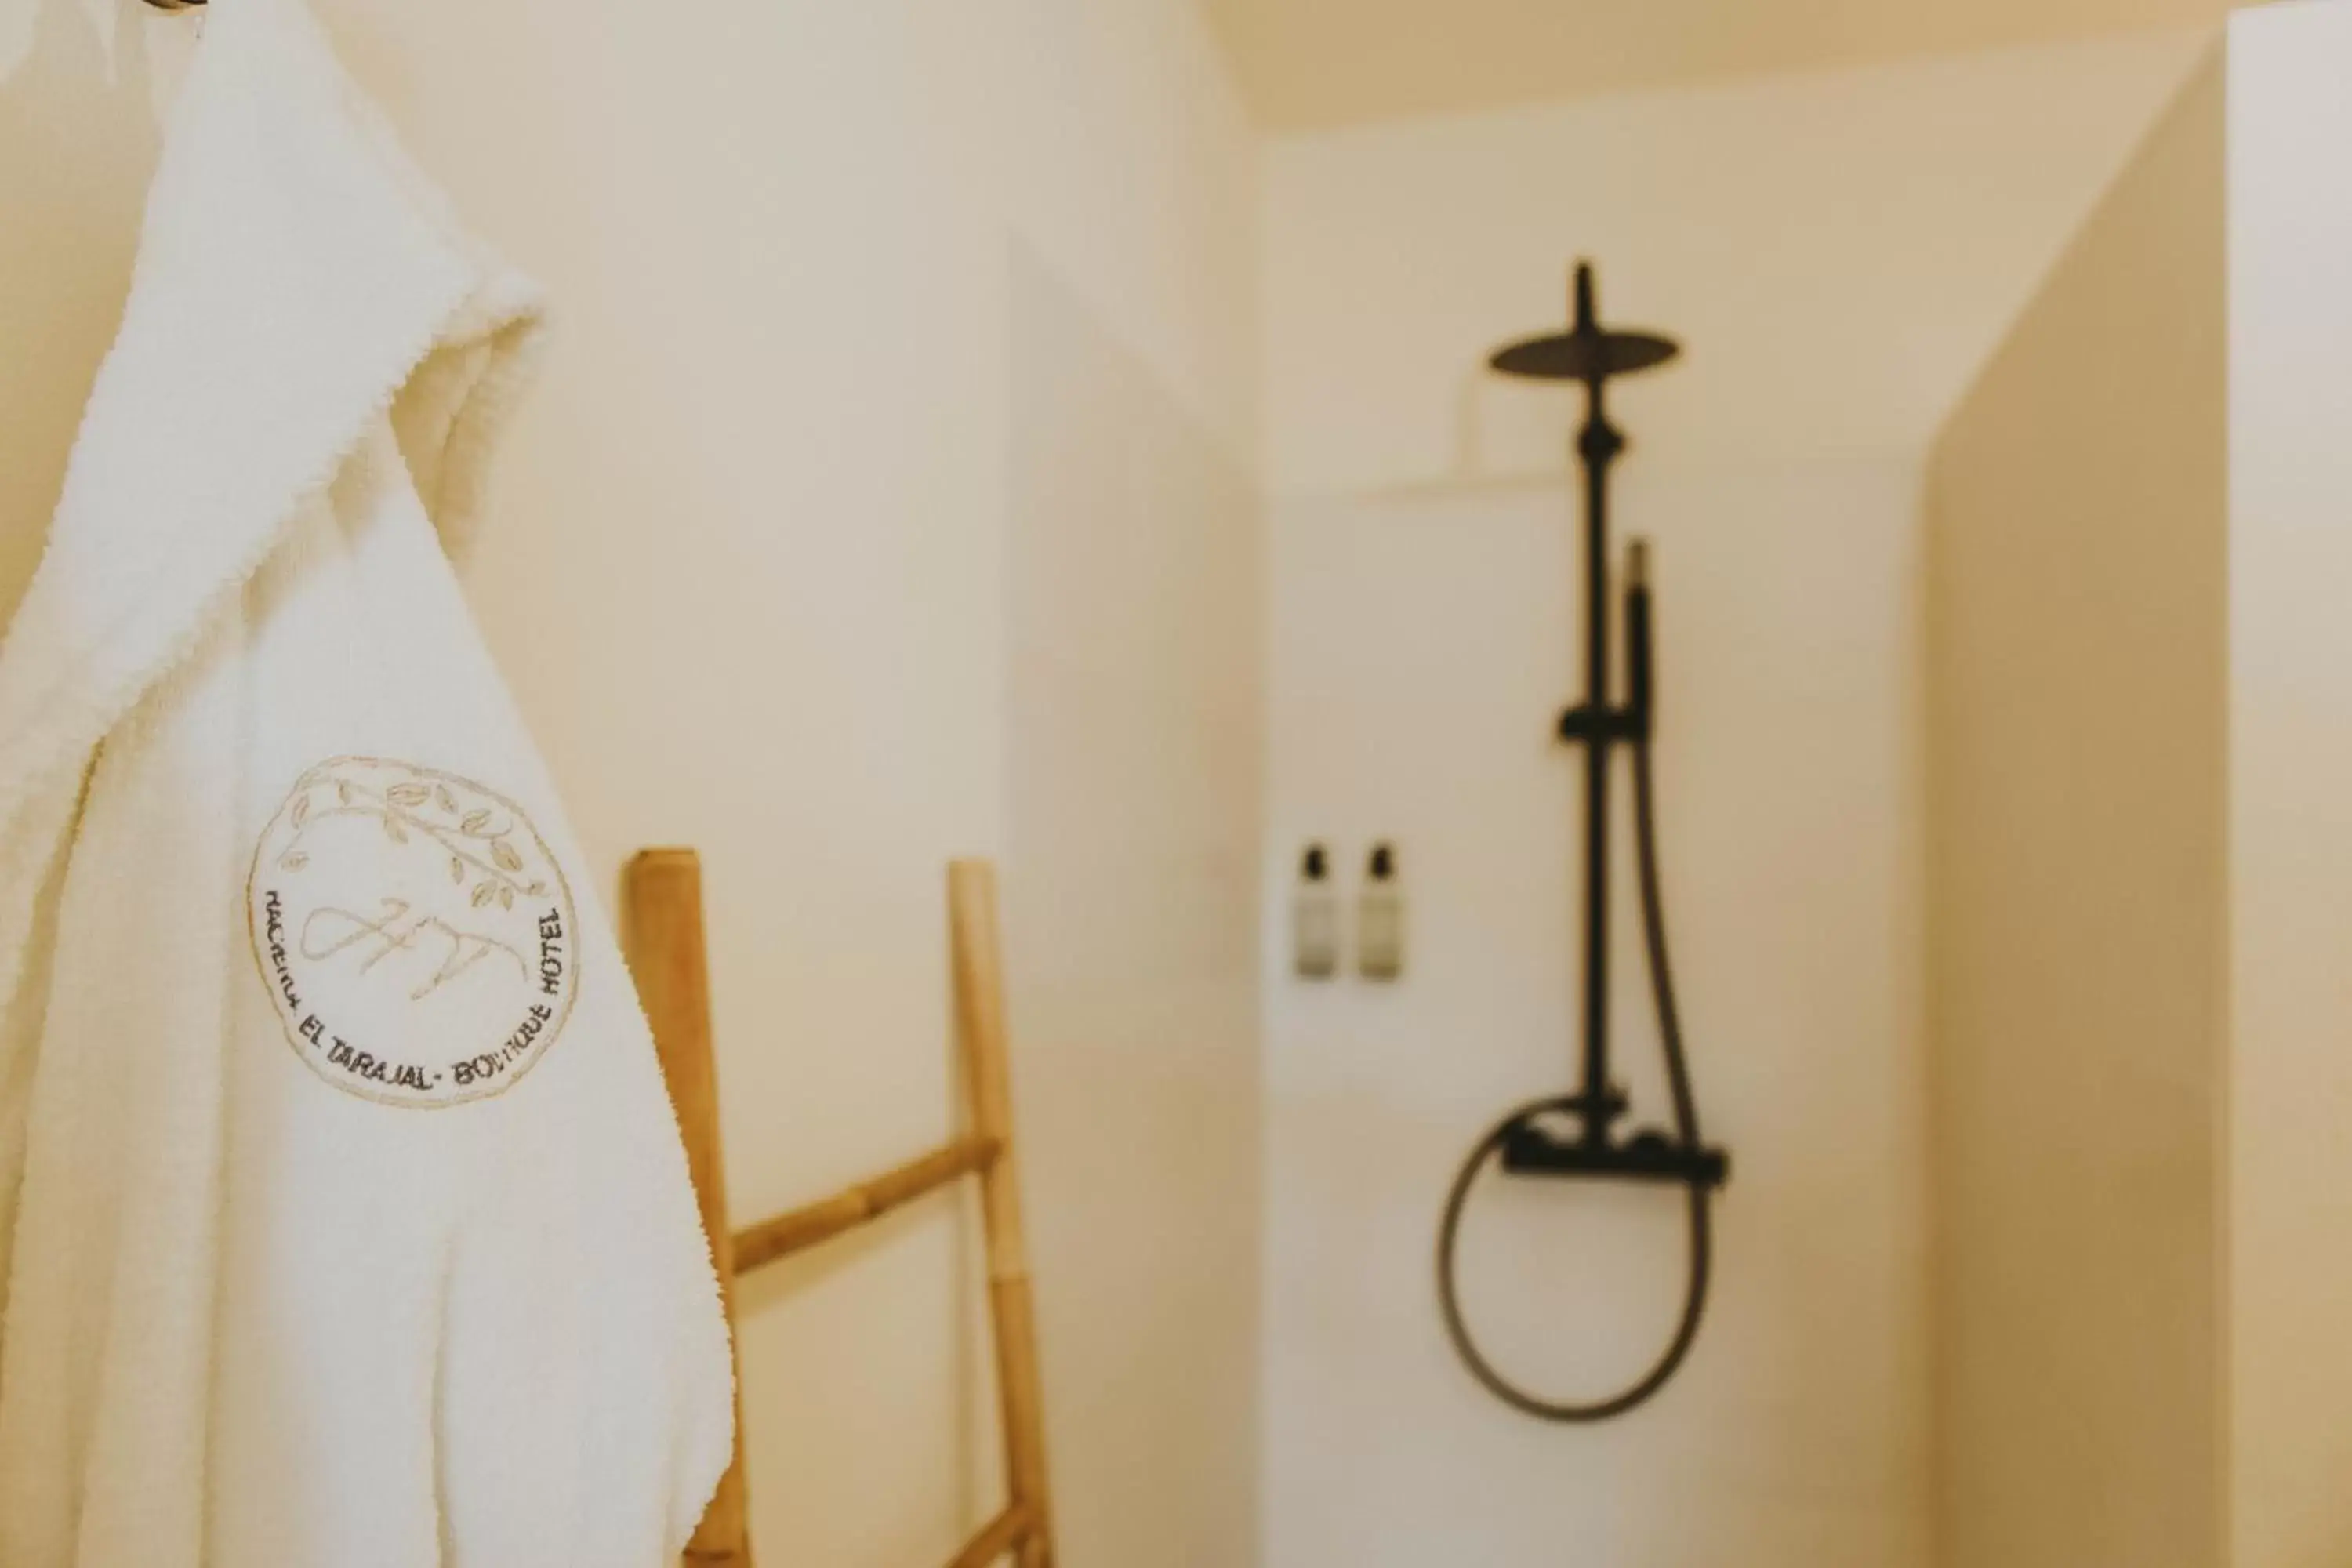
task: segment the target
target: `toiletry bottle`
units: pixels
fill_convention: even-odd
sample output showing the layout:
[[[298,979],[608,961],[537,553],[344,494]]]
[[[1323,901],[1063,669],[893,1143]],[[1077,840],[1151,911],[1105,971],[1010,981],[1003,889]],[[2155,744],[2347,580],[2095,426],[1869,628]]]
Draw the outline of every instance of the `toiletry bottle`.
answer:
[[[1370,854],[1366,880],[1360,894],[1357,924],[1358,966],[1360,974],[1371,980],[1397,979],[1403,966],[1404,917],[1402,889],[1397,878],[1396,857],[1392,847],[1384,841],[1375,846]]]
[[[1292,933],[1295,973],[1305,979],[1327,979],[1337,973],[1339,959],[1339,902],[1329,879],[1328,852],[1319,842],[1307,847],[1293,900]]]

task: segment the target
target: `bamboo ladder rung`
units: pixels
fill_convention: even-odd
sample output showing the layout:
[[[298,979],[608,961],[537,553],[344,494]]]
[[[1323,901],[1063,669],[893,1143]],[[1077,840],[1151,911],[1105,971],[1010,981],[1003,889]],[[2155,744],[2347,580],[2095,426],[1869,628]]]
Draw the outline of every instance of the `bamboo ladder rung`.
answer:
[[[950,1563],[948,1568],[985,1568],[1016,1547],[1034,1538],[1035,1521],[1025,1505],[1013,1504],[998,1515]]]
[[[739,1276],[812,1247],[877,1219],[960,1178],[986,1169],[1001,1154],[1002,1142],[992,1136],[971,1136],[959,1139],[940,1149],[822,1200],[737,1231],[733,1238],[733,1262]]]
[[[936,1150],[824,1199],[733,1232],[728,1227],[721,1177],[716,1075],[712,1061],[698,858],[689,849],[652,849],[631,861],[625,881],[629,963],[648,1016],[678,1119],[731,1330],[737,1276],[818,1246],[966,1176],[977,1176],[1009,1502],[952,1560],[949,1568],[986,1568],[1012,1553],[1017,1568],[1055,1568],[1034,1307],[1013,1147],[1002,959],[996,925],[993,870],[985,861],[957,861],[948,868],[950,964],[957,1041],[971,1131]],[[689,1568],[751,1568],[740,1401],[735,1457],[685,1556]]]

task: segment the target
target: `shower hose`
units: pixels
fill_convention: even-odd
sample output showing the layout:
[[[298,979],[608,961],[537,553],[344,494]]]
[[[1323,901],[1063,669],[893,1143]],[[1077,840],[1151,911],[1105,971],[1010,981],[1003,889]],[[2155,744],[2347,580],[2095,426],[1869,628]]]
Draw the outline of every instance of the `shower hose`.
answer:
[[[1613,1396],[1590,1403],[1557,1401],[1533,1394],[1509,1382],[1480,1352],[1463,1315],[1458,1297],[1456,1248],[1460,1221],[1477,1175],[1516,1131],[1539,1117],[1570,1111],[1580,1103],[1578,1097],[1555,1097],[1524,1105],[1494,1127],[1472,1152],[1454,1180],[1441,1219],[1436,1247],[1437,1287],[1445,1327],[1456,1352],[1477,1380],[1497,1398],[1530,1416],[1559,1423],[1595,1423],[1623,1414],[1644,1403],[1672,1377],[1694,1343],[1704,1315],[1711,1270],[1709,1188],[1700,1180],[1688,1182],[1690,1264],[1685,1301],[1674,1337],[1646,1374]],[[1648,963],[1678,1135],[1685,1147],[1695,1149],[1701,1143],[1697,1110],[1685,1059],[1664,924],[1656,843],[1650,741],[1645,731],[1631,742],[1639,889]]]

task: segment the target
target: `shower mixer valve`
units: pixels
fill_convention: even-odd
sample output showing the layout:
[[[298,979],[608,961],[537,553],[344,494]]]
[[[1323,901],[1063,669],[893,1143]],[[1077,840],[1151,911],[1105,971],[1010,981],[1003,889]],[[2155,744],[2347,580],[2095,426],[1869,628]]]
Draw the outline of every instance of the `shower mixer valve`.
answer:
[[[1719,1186],[1728,1179],[1728,1154],[1718,1149],[1687,1145],[1663,1129],[1643,1129],[1624,1142],[1610,1142],[1605,1134],[1596,1140],[1588,1132],[1563,1138],[1548,1130],[1538,1117],[1516,1121],[1506,1136],[1501,1152],[1502,1169],[1513,1175],[1586,1176]],[[1553,1102],[1559,1110],[1583,1114],[1588,1130],[1596,1124],[1591,1114],[1571,1101]],[[1615,1096],[1622,1112],[1622,1093]]]

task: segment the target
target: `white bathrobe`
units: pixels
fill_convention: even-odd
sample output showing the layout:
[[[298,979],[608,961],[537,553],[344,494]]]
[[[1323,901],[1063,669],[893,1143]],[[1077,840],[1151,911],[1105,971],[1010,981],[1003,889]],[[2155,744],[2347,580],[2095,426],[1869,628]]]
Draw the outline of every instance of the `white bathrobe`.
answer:
[[[710,1263],[650,1037],[573,838],[452,575],[537,313],[531,289],[467,241],[342,78],[300,0],[215,0],[170,124],[125,321],[88,408],[45,559],[0,653],[0,1564],[30,1568],[654,1568],[673,1562],[726,1462],[731,1438],[729,1356]]]

